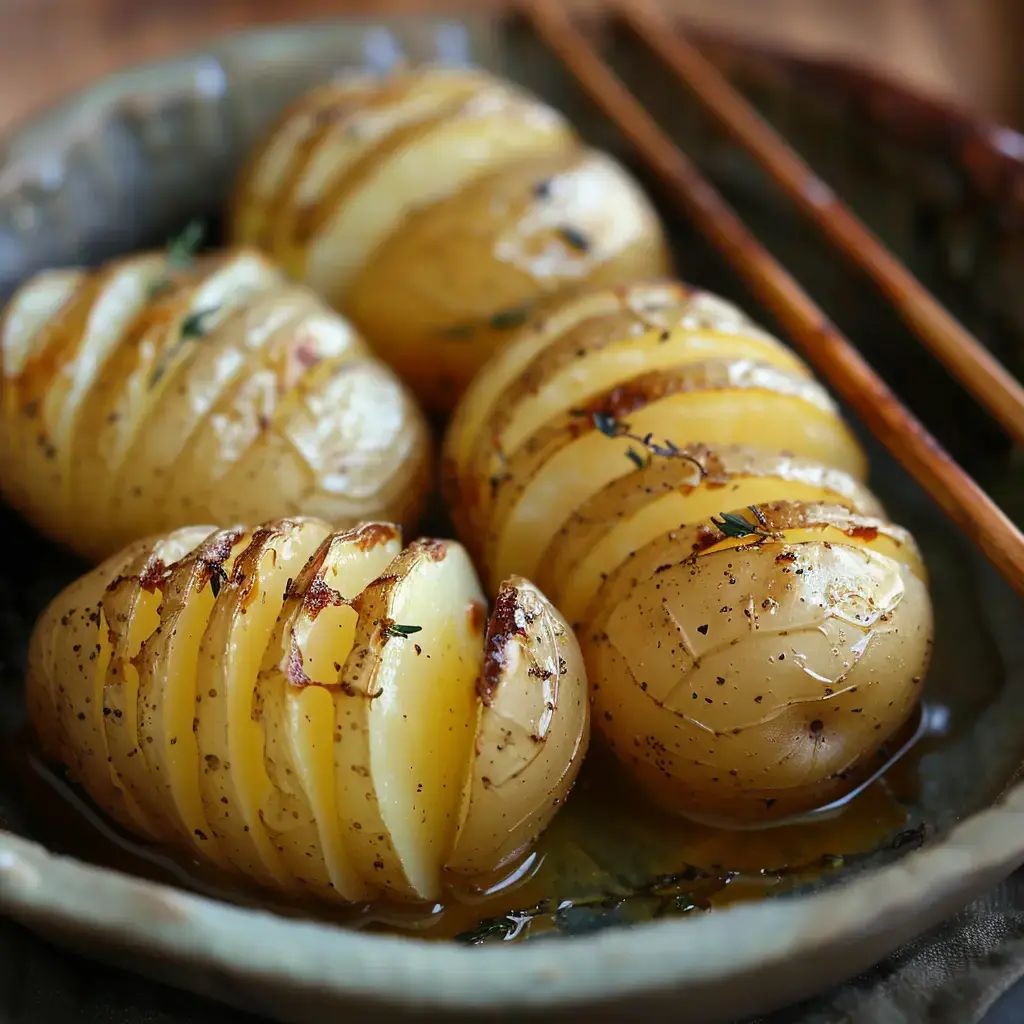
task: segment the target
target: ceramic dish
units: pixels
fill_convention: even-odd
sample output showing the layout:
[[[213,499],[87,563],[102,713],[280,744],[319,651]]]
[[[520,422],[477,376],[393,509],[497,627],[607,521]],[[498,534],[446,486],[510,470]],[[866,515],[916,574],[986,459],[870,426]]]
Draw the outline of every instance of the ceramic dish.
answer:
[[[682,1005],[690,1022],[724,1020],[773,1008],[854,975],[966,903],[1024,860],[1024,787],[1012,785],[1024,757],[1024,606],[895,463],[873,444],[873,482],[896,518],[914,530],[932,570],[939,642],[929,683],[931,745],[916,759],[917,780],[899,832],[821,883],[778,897],[684,918],[481,949],[350,931],[222,902],[56,853],[40,844],[29,781],[13,768],[0,775],[0,905],[6,913],[74,949],[284,1020],[389,1019],[411,1011],[437,1019],[501,1012],[531,1019],[676,1019]],[[162,240],[191,216],[219,211],[240,158],[268,120],[300,91],[343,66],[386,65],[401,51],[412,59],[470,59],[509,73],[564,109],[593,141],[631,161],[629,150],[523,25],[480,22],[353,23],[349,20],[231,36],[200,53],[114,75],[14,132],[0,157],[0,294],[41,267],[99,260]],[[706,40],[707,49],[914,270],[1019,374],[1024,352],[1024,138],[987,127],[858,72]],[[740,155],[685,101],[678,87],[628,38],[604,34],[614,64],[879,369],[965,465],[1010,509],[1021,511],[1020,467],[1008,445],[969,399],[925,358],[891,312]],[[21,697],[25,642],[33,615],[79,567],[37,537],[8,511],[0,511],[5,546],[0,571],[0,721],[10,750],[23,720]],[[665,207],[684,275],[758,311],[707,245]]]

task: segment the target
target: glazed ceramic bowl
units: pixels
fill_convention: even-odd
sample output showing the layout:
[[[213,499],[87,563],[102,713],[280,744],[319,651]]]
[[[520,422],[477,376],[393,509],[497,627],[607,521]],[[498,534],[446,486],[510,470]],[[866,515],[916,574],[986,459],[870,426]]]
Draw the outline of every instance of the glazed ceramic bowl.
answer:
[[[873,480],[896,519],[913,529],[932,568],[938,644],[928,688],[933,730],[945,734],[921,760],[904,830],[823,883],[770,899],[676,920],[479,948],[355,932],[223,902],[161,882],[136,878],[62,854],[59,829],[40,844],[30,786],[13,768],[0,776],[0,907],[15,919],[80,951],[287,1021],[395,1019],[409,1013],[438,1020],[500,1012],[528,1019],[677,1019],[682,1005],[688,1022],[726,1020],[778,1006],[853,976],[960,907],[1024,861],[1024,786],[1012,786],[1024,756],[1024,606],[897,465],[874,444]],[[240,34],[198,53],[115,75],[15,131],[0,155],[0,292],[6,295],[31,272],[51,265],[97,262],[130,249],[158,244],[192,215],[217,215],[242,155],[272,116],[303,89],[345,66],[384,66],[396,58],[472,60],[506,71],[562,107],[593,141],[636,163],[621,139],[525,27],[515,22],[330,23]],[[881,235],[989,346],[1019,373],[1024,353],[1024,138],[985,126],[853,70],[705,39],[708,51]],[[609,30],[598,35],[616,67],[887,379],[955,454],[1011,511],[1023,509],[1020,462],[986,417],[929,359],[872,290],[835,255],[744,156],[720,136],[636,43]],[[21,692],[25,642],[36,611],[79,567],[7,511],[0,511],[5,543],[0,564],[0,721],[10,750],[23,719]],[[763,315],[708,246],[663,202],[684,274]]]

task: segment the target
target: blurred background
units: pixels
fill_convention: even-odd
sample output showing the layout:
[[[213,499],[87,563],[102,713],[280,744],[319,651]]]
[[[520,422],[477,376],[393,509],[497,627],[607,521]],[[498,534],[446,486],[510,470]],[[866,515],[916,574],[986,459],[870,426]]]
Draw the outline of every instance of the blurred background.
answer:
[[[705,27],[731,30],[785,48],[831,54],[873,65],[888,74],[910,80],[925,91],[955,100],[995,119],[1024,129],[1024,0],[663,0],[665,6]],[[109,70],[196,45],[209,36],[243,26],[344,13],[433,8],[485,8],[497,0],[430,3],[425,0],[147,0],[0,0],[0,132],[14,121]],[[600,0],[550,0],[592,7]]]

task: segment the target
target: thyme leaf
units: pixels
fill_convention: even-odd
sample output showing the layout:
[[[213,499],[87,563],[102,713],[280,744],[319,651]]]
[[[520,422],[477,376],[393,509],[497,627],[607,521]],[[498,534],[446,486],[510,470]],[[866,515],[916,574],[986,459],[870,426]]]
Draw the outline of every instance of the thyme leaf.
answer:
[[[205,234],[205,224],[200,220],[193,218],[179,234],[169,239],[165,251],[165,273],[151,284],[149,290],[149,298],[154,299],[173,289],[174,285],[170,275],[176,272],[189,269],[193,265],[195,256]]]
[[[499,330],[511,329],[527,323],[532,311],[532,303],[526,303],[520,306],[499,311],[491,315],[488,321],[490,327]]]
[[[590,240],[578,229],[570,225],[562,225],[557,229],[557,233],[568,246],[576,251],[585,253],[590,250],[591,245]]]
[[[150,378],[149,384],[150,388],[154,387],[164,376],[169,365],[176,356],[186,342],[203,337],[206,332],[205,319],[217,311],[219,305],[193,311],[183,319],[181,327],[181,332],[179,340],[165,351]]]
[[[720,513],[721,520],[717,520],[712,516],[710,522],[729,538],[740,538],[754,535],[764,537],[770,536],[765,531],[749,521],[743,515],[732,513]]]
[[[217,311],[220,306],[213,306],[193,311],[182,321],[181,332],[181,340],[191,340],[201,337],[206,333],[205,320]]]
[[[187,269],[192,266],[196,254],[205,236],[205,225],[200,219],[193,219],[186,226],[179,235],[173,237],[168,241],[165,259],[169,268],[173,270]]]
[[[644,469],[649,464],[651,456],[644,457],[631,446],[626,450],[626,456],[636,465],[638,469]]]
[[[421,631],[422,627],[418,625],[410,625],[394,623],[386,623],[382,630],[383,635],[387,637],[404,638]]]

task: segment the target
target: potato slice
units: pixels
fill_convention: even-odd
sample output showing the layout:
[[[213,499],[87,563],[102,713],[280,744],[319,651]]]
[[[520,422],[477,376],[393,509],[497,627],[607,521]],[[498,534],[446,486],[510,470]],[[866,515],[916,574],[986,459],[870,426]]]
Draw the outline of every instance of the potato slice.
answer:
[[[75,304],[74,297],[82,292],[86,274],[78,270],[51,270],[37,275],[16,292],[5,309],[0,324],[0,421],[4,425],[0,435],[0,483],[7,501],[26,516],[31,516],[40,502],[33,500],[33,489],[24,465],[31,456],[29,449],[38,443],[38,432],[21,429],[21,422],[31,418],[39,412],[28,406],[21,386],[23,374],[29,362],[43,350],[49,337],[49,324],[61,319],[70,306]]]
[[[835,508],[781,503],[728,514],[731,532],[741,520],[753,532],[732,538],[708,524],[697,537],[695,553],[680,559],[681,540],[642,552],[643,569],[624,565],[606,585],[609,594],[581,640],[595,695],[595,721],[635,779],[657,802],[677,812],[718,820],[769,821],[820,806],[845,792],[860,765],[906,721],[917,701],[929,658],[932,632],[931,606],[914,545],[904,530]],[[650,570],[659,553],[665,562]]]
[[[320,143],[327,132],[338,131],[344,138],[345,118],[357,103],[378,86],[376,77],[352,75],[345,79],[331,81],[304,95],[286,109],[251,155],[237,185],[232,212],[234,237],[245,244],[269,248],[273,215],[280,212],[280,203],[304,164],[308,153]]]
[[[659,443],[664,437],[678,446],[701,442],[717,448],[756,438],[757,447],[768,452],[795,454],[864,477],[865,457],[825,391],[812,380],[746,361],[709,362],[646,374],[608,392],[592,402],[592,411],[627,426],[639,438],[651,433]],[[489,580],[501,579],[514,569],[534,576],[541,553],[571,512],[607,484],[638,468],[626,453],[635,443],[624,437],[607,437],[592,418],[573,410],[553,419],[508,456],[504,475],[497,483],[484,559]]]
[[[201,328],[207,333],[182,345],[177,357],[170,360],[163,375],[174,377],[172,386],[162,387],[129,444],[113,489],[119,498],[119,518],[125,532],[144,532],[164,516],[168,502],[174,503],[179,460],[190,445],[194,435],[223,394],[233,389],[260,362],[263,351],[281,343],[283,338],[293,337],[304,317],[323,313],[323,307],[305,290],[284,284],[279,270],[264,259],[241,253],[233,257],[235,266],[232,276],[219,279],[214,294],[201,298],[205,309],[217,309],[221,319],[203,317]],[[232,288],[231,300],[223,311],[225,286]]]
[[[510,85],[482,78],[469,94],[440,109],[434,117],[413,122],[389,134],[385,140],[347,167],[338,168],[336,156],[330,161],[333,181],[322,197],[302,197],[307,216],[300,228],[300,240],[307,245],[304,279],[336,306],[344,305],[355,277],[371,253],[400,226],[410,212],[458,191],[470,182],[511,159],[554,152],[577,144],[573,131],[559,114]]]
[[[326,525],[316,520],[277,520],[255,529],[248,547],[237,557],[233,573],[220,586],[200,647],[196,672],[195,733],[198,747],[199,785],[205,816],[224,854],[244,875],[288,889],[295,884],[258,814],[271,785],[265,769],[263,728],[252,716],[257,676],[281,609],[287,584],[295,578],[327,533]]]
[[[676,527],[705,523],[725,505],[743,507],[783,497],[788,501],[844,504],[852,511],[872,516],[884,515],[884,510],[865,485],[848,474],[811,461],[735,446],[713,451],[702,445],[683,449],[679,458],[653,457],[644,468],[613,481],[577,508],[556,533],[538,563],[538,580],[572,624],[579,623],[602,580],[653,539]]]
[[[445,408],[461,393],[489,355],[503,346],[543,295],[669,272],[670,262],[656,214],[637,184],[614,159],[596,151],[572,147],[553,154],[507,163],[462,189],[413,212],[379,247],[353,282],[346,310],[376,344],[378,351],[414,388],[428,407]]]
[[[349,323],[330,314],[307,290],[286,288],[275,292],[287,309],[299,301],[301,313],[291,330],[273,330],[246,371],[212,403],[175,460],[174,469],[158,492],[172,517],[205,515],[229,522],[233,517],[217,505],[233,497],[225,491],[224,480],[234,467],[247,458],[273,424],[282,404],[307,388],[310,373],[326,363],[338,370],[367,356],[365,347]],[[188,489],[175,485],[182,479],[193,481]],[[265,501],[274,494],[263,491]],[[248,522],[260,520],[243,516]],[[246,492],[254,490],[246,483]]]
[[[198,851],[222,868],[230,868],[206,819],[199,790],[199,754],[194,730],[197,704],[197,669],[200,646],[223,578],[233,573],[237,557],[248,545],[252,534],[242,526],[213,532],[173,565],[157,581],[160,599],[159,628],[148,633],[140,649],[129,635],[115,652],[115,663],[123,666],[116,679],[138,689],[137,713],[131,717],[138,735],[130,736],[124,757],[142,752],[136,789],[143,800],[173,824],[175,840]],[[134,634],[139,619],[135,608],[130,603],[119,617]],[[108,730],[121,721],[107,718]],[[108,701],[115,688],[108,686]]]
[[[61,759],[72,779],[79,782],[117,822],[150,831],[149,824],[143,816],[133,817],[126,808],[118,775],[109,762],[103,727],[105,709],[103,683],[110,659],[108,583],[135,567],[145,565],[149,548],[141,542],[114,556],[62,592],[45,611],[36,630],[40,642],[38,670],[31,675],[44,689],[38,699],[29,695],[28,704],[34,720],[42,716],[47,724],[40,733],[46,752]]]
[[[797,356],[751,321],[738,308],[714,296],[675,282],[643,282],[604,291],[587,292],[573,300],[554,299],[538,312],[535,324],[521,330],[475,379],[456,410],[446,436],[444,454],[445,492],[451,506],[472,511],[475,528],[485,518],[491,479],[504,469],[494,465],[494,445],[507,454],[551,417],[594,397],[601,391],[656,366],[670,367],[726,354],[759,360],[800,375],[807,375],[807,368]],[[474,528],[457,518],[457,525],[471,539]]]
[[[133,259],[112,263],[97,275],[45,276],[41,291],[32,284],[21,290],[29,293],[27,298],[15,297],[15,303],[23,307],[43,300],[32,322],[35,330],[5,403],[10,401],[8,429],[13,439],[20,437],[23,461],[11,480],[29,478],[32,482],[32,504],[23,510],[46,531],[60,535],[72,529],[79,535],[83,526],[67,513],[73,474],[73,452],[79,413],[85,397],[108,359],[123,330],[145,304],[149,283],[158,271],[157,260]],[[66,302],[56,308],[47,304],[43,294],[54,298],[66,293]],[[24,315],[17,317],[23,327],[29,326]],[[50,314],[51,319],[42,321],[43,310]],[[70,290],[72,282],[77,283],[73,295]]]
[[[482,703],[472,770],[462,824],[446,869],[456,873],[479,875],[494,872],[514,861],[536,841],[567,797],[585,756],[589,735],[589,709],[586,676],[580,651],[569,626],[539,590],[527,581],[514,576],[500,586],[485,637],[484,664],[479,686]]]
[[[441,872],[456,839],[479,712],[475,685],[480,671],[485,606],[471,563],[459,544],[437,541],[418,541],[409,546],[353,603],[359,617],[353,649],[344,666],[336,701],[335,763],[338,807],[346,842],[368,885],[399,899],[432,900],[441,895]]]
[[[412,524],[418,518],[431,475],[429,431],[406,392],[387,368],[377,361],[340,358],[313,365],[264,423],[254,443],[202,500],[202,508],[218,519],[259,521],[280,504],[342,524],[358,522],[387,506],[397,520]],[[271,493],[252,488],[251,480],[274,480],[276,489]]]
[[[253,711],[265,732],[266,768],[274,788],[265,793],[258,813],[292,876],[318,894],[352,901],[367,899],[372,893],[357,869],[342,837],[335,789],[334,748],[335,719],[333,690],[352,648],[358,616],[350,602],[391,563],[401,550],[400,530],[385,524],[370,524],[325,538],[290,588],[257,681]]]
[[[400,73],[383,80],[377,76],[356,75],[329,82],[299,98],[284,114],[248,163],[239,184],[234,221],[234,239],[273,251],[294,277],[302,278],[306,264],[305,243],[312,217],[323,218],[322,210],[338,187],[368,164],[379,150],[392,149],[396,135],[432,121],[474,94],[486,76],[473,69],[438,69],[429,73]]]
[[[233,307],[244,303],[250,289],[259,289],[265,282],[266,260],[254,252],[207,261],[182,276],[177,286],[156,297],[150,289],[166,278],[165,260],[152,254],[144,258],[148,275],[132,320],[125,319],[109,341],[110,355],[83,395],[72,457],[76,467],[68,500],[79,515],[89,514],[84,534],[93,547],[92,554],[107,550],[122,541],[120,505],[127,482],[120,473],[136,436],[158,399],[175,384],[176,373],[187,364],[187,350],[229,316]],[[132,477],[130,486],[139,486]]]

